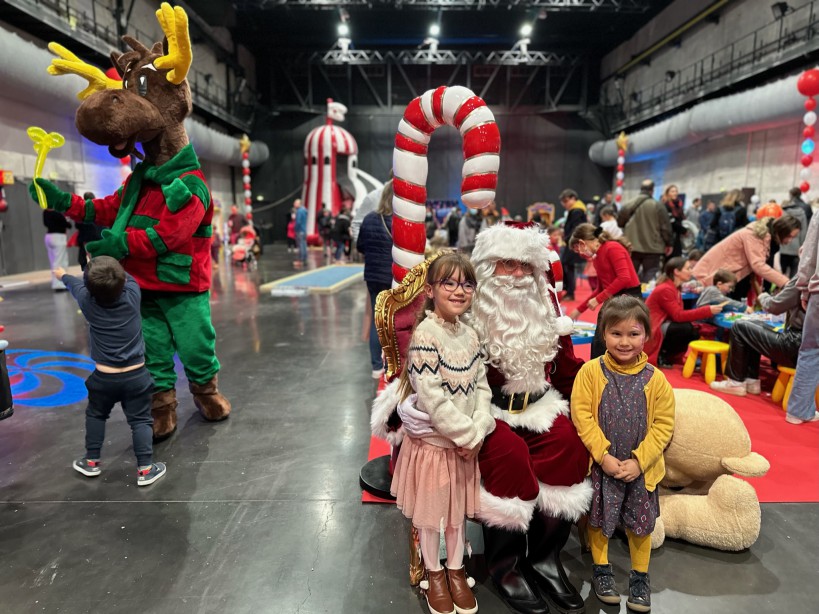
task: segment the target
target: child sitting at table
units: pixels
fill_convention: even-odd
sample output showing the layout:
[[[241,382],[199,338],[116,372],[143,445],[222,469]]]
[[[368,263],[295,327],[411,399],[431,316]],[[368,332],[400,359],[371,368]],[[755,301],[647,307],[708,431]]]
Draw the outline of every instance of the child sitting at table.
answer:
[[[737,281],[737,276],[732,272],[724,269],[720,269],[715,272],[713,279],[713,285],[705,287],[702,291],[696,302],[696,307],[721,304],[725,305],[723,311],[753,313],[753,307],[747,306],[744,302],[730,299],[727,295],[733,291]]]
[[[681,287],[681,291],[684,293],[700,294],[705,286],[693,277],[689,281],[684,283]],[[702,250],[694,249],[689,251],[686,257],[687,263],[693,268],[699,260],[703,257],[704,253]]]

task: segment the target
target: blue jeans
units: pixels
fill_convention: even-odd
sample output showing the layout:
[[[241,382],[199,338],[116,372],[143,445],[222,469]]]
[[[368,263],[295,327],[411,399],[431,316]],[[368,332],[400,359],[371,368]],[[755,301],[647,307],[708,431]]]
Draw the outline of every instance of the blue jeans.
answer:
[[[132,432],[133,447],[138,466],[142,467],[150,465],[152,461],[152,428],[153,420],[151,412],[152,396],[154,389],[154,382],[146,367],[123,373],[105,373],[95,370],[86,381],[88,392],[88,404],[86,410],[86,457],[93,460],[99,459],[105,436],[105,425],[115,404],[119,402]]]
[[[816,410],[814,397],[816,388],[819,383],[819,295],[810,295],[804,322],[802,341],[799,352],[795,375],[791,394],[788,401],[787,411],[789,415],[804,420],[812,418]]]
[[[298,250],[299,256],[299,260],[306,263],[307,257],[307,245],[306,232],[296,232],[296,239]]]
[[[370,297],[373,316],[369,336],[369,345],[370,349],[372,370],[377,371],[384,368],[384,364],[382,358],[382,348],[379,340],[375,323],[374,310],[377,296],[381,291],[390,289],[392,285],[385,285],[371,282],[367,282],[367,286]]]

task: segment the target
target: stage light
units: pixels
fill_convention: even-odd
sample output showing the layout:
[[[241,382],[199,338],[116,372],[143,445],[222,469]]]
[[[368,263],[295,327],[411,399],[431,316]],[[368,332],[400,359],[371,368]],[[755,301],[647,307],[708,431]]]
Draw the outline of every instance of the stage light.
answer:
[[[337,28],[337,32],[340,37],[345,37],[349,35],[350,31],[349,26],[345,23],[340,23]]]
[[[795,10],[786,2],[776,2],[771,5],[771,9],[774,17],[774,19],[782,19],[786,15],[793,12]]]
[[[429,30],[429,35],[432,37],[438,37],[441,31],[440,25],[436,23],[434,23],[430,25]]]
[[[531,34],[533,30],[533,26],[529,23],[524,23],[520,29],[519,34],[523,37],[529,37]]]

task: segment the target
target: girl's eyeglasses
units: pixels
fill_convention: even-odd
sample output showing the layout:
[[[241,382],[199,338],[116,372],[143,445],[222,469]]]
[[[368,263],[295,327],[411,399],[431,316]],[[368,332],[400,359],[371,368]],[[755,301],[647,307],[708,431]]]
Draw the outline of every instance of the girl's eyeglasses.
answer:
[[[533,266],[529,263],[511,259],[498,260],[498,262],[504,271],[509,274],[514,273],[518,268],[525,274],[531,274],[533,271]]]
[[[465,294],[473,294],[476,289],[476,284],[471,281],[458,282],[452,279],[446,278],[433,283],[437,283],[448,292],[455,292],[459,286],[462,288]]]

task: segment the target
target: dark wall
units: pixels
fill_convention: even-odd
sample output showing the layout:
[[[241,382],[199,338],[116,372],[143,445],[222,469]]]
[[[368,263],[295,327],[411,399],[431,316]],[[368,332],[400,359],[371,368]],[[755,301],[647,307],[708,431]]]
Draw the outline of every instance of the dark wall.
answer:
[[[511,214],[522,213],[529,204],[539,201],[556,202],[559,192],[566,187],[574,188],[583,198],[602,193],[611,186],[611,170],[593,164],[587,157],[590,144],[603,137],[599,133],[573,125],[560,125],[537,115],[498,115],[497,120],[501,132],[502,146],[497,203],[510,209]],[[254,137],[265,141],[270,148],[270,159],[260,168],[253,170],[253,189],[277,199],[290,192],[303,181],[302,153],[305,139],[310,130],[324,122],[324,117],[317,117],[300,125],[289,126],[283,118],[276,118],[277,125],[262,126],[254,132]],[[395,114],[349,115],[343,125],[356,139],[359,146],[359,168],[384,181],[391,167],[394,138],[403,110],[396,110]],[[432,200],[459,198],[462,158],[460,134],[453,128],[443,126],[433,134],[429,151],[428,199]]]
[[[16,179],[13,185],[4,186],[8,206],[8,210],[0,215],[4,225],[4,230],[0,238],[6,274],[11,275],[35,270],[50,269],[44,239],[46,231],[42,221],[42,210],[29,196],[27,184]],[[77,264],[77,248],[68,248],[69,265]],[[62,189],[67,190],[71,187],[63,182],[54,182]],[[74,232],[73,228],[68,233],[68,237]]]

